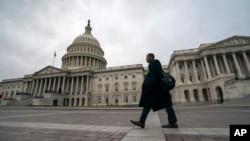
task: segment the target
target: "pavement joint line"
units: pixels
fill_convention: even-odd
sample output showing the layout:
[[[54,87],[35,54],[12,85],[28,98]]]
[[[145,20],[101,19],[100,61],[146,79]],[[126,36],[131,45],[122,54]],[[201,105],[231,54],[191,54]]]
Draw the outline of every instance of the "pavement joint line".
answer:
[[[165,135],[176,135],[174,134],[183,135],[208,135],[215,136],[213,135],[225,136],[229,136],[229,128],[164,128],[163,130]]]
[[[82,125],[66,124],[62,124],[44,123],[40,123],[22,122],[13,122],[3,121],[5,122],[0,122],[0,126],[15,127],[26,127],[31,128],[48,129],[59,129],[74,130],[91,131],[109,132],[114,132],[125,133],[133,127],[117,126],[102,126],[86,125]]]
[[[13,122],[3,121],[5,122],[0,122],[0,126],[17,127],[25,127],[34,128],[47,129],[45,128],[52,129],[56,129],[77,130],[90,131],[111,132],[115,132],[128,133],[129,136],[141,136],[138,134],[147,134],[145,133],[151,134],[150,132],[150,128],[154,129],[157,127],[153,127],[152,123],[146,123],[149,125],[146,125],[145,129],[140,129],[140,127],[136,127],[118,126],[103,126],[85,125],[65,124],[42,123],[36,122],[38,123],[28,122]],[[229,136],[229,128],[163,128],[159,127],[159,129],[162,129],[164,134],[167,135],[176,135],[174,134],[183,135],[214,135]]]
[[[27,117],[38,116],[42,116],[53,115],[64,114],[77,113],[75,112],[62,112],[58,113],[49,113],[39,114],[25,115],[11,116],[4,117],[0,117],[0,119],[5,119],[12,118],[23,117]]]

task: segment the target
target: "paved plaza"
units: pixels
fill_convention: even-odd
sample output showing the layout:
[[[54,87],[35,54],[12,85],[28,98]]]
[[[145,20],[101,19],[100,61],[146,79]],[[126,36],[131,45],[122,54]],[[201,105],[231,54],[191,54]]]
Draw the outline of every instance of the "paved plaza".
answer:
[[[164,110],[159,111],[155,113],[151,112],[148,117],[145,129],[134,126],[130,123],[130,119],[138,120],[141,112],[141,108],[103,109],[105,108],[92,109],[49,107],[24,108],[6,107],[0,107],[0,141],[83,141],[161,141],[169,140],[174,141],[229,141],[229,124],[249,124],[250,114],[250,110],[249,106],[207,105],[187,106],[175,105],[174,108],[177,114],[179,127],[178,129],[162,129],[161,124],[167,124],[167,116]]]

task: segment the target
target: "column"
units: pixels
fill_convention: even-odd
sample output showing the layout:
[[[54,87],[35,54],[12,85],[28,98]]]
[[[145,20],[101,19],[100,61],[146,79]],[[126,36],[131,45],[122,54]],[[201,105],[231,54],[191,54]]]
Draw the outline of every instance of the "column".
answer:
[[[65,88],[64,89],[65,83],[65,75],[63,78],[62,90],[62,94],[64,94]]]
[[[42,94],[41,93],[42,81],[42,79],[40,79],[39,86],[38,95]]]
[[[68,106],[70,107],[72,104],[72,98],[69,98],[69,102]]]
[[[54,76],[53,81],[52,92],[56,91],[55,90],[55,84],[56,78]]]
[[[45,82],[44,87],[42,94],[43,95],[46,90],[47,80],[47,78],[45,78]]]
[[[248,71],[248,75],[250,75],[250,64],[246,54],[246,51],[243,51],[242,54],[246,64]]]
[[[89,90],[87,91],[91,92],[92,90],[92,77],[89,77]]]
[[[87,66],[87,61],[88,57],[85,57],[85,66]]]
[[[89,91],[89,76],[87,76],[87,80],[86,89],[86,93],[90,92]]]
[[[242,75],[242,73],[238,62],[236,56],[235,52],[232,53],[232,54],[235,66],[236,66],[237,71],[239,75],[240,78]]]
[[[185,69],[185,83],[188,84],[190,83],[189,74],[187,65],[187,61],[185,59],[184,63]]]
[[[82,56],[80,56],[80,66],[82,66]]]
[[[76,84],[75,94],[78,94],[78,85],[79,77],[77,75],[76,79],[77,77]]]
[[[82,76],[81,85],[80,95],[81,94],[83,94],[83,86],[84,82],[83,79],[84,81],[84,76]]]
[[[223,59],[226,69],[227,73],[230,73],[230,71],[227,59],[225,54],[223,54]]]
[[[180,77],[181,77],[180,74],[179,67],[179,63],[180,62],[176,61],[176,73],[177,77],[176,75],[177,80],[177,84],[181,82]]]
[[[23,87],[24,93],[27,93],[27,87],[28,83],[27,85],[28,82],[24,82],[24,86]]]
[[[49,78],[49,82],[48,89],[46,90],[51,91],[51,77]]]
[[[66,79],[66,88],[65,92],[69,94],[69,88],[70,78],[68,76]]]
[[[32,94],[34,90],[35,85],[35,81],[33,79],[32,81],[32,88],[30,93]]]
[[[28,93],[30,88],[30,82],[28,80],[26,83],[26,93]]]
[[[77,103],[77,98],[74,98],[74,107],[78,105],[76,105]]]
[[[82,97],[80,97],[79,100],[79,105],[81,108],[82,104]]]
[[[57,91],[58,94],[59,92],[61,80],[59,76],[58,80]]]
[[[199,82],[196,68],[195,61],[196,60],[192,60],[193,67],[194,71],[195,81],[197,84]]]
[[[209,66],[207,59],[206,55],[205,57],[204,55],[204,59],[207,72],[208,76],[208,79],[211,79],[211,74]]]
[[[205,71],[203,60],[201,59],[202,72],[204,77],[204,80],[207,80],[206,69]]]
[[[220,75],[221,74],[218,64],[217,60],[216,55],[213,55],[213,59],[215,64],[217,75]]]
[[[28,93],[30,88],[30,82],[28,80],[26,83],[26,93]]]
[[[35,90],[34,91],[34,95],[37,95],[38,87],[38,79],[34,80],[36,81]]]
[[[33,83],[33,79],[31,82],[30,80],[30,85],[28,93],[30,94],[32,90]]]
[[[23,93],[29,93],[27,92],[26,91],[27,84],[25,83],[28,83],[24,81],[23,83],[22,90]]]
[[[85,107],[88,106],[88,95],[85,95],[84,100],[85,98],[84,105]]]
[[[89,57],[89,66],[91,66],[91,57]]]
[[[72,95],[73,88],[74,76],[73,78],[72,76],[71,81],[70,94]]]

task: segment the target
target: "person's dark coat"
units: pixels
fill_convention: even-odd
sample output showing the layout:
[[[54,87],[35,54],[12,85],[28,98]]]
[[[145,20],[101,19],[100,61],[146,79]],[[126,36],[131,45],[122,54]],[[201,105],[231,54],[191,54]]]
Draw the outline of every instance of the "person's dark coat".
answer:
[[[154,112],[155,111],[165,108],[166,108],[167,105],[172,105],[171,95],[170,95],[169,91],[165,92],[162,91],[161,87],[163,86],[161,82],[160,81],[161,78],[164,77],[163,73],[162,66],[159,60],[154,60],[149,64],[148,68],[148,72],[144,81],[142,85],[142,90],[139,106],[142,107],[150,109],[152,108]]]

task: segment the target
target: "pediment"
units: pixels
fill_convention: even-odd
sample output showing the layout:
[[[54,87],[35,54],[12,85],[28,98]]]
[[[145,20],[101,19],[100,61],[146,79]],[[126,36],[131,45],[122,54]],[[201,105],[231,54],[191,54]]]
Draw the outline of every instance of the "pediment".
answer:
[[[44,68],[37,72],[35,72],[35,75],[41,75],[53,73],[59,73],[64,71],[62,70],[61,69],[50,66],[48,66]]]
[[[250,37],[246,36],[234,36],[229,38],[228,38],[221,41],[215,43],[209,46],[210,47],[217,47],[232,46],[236,46],[241,45],[250,44]]]

